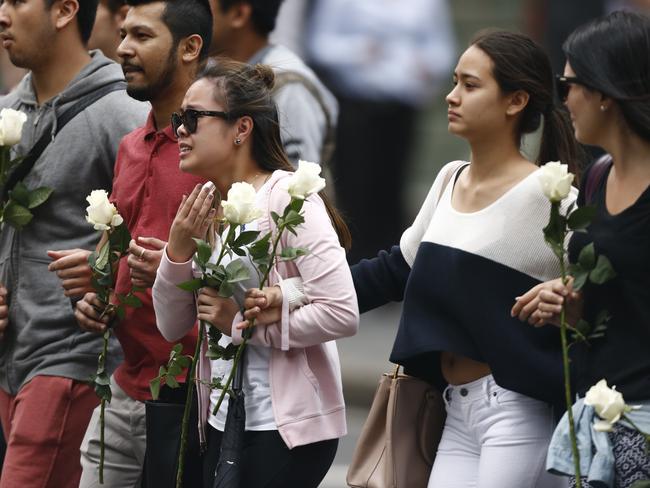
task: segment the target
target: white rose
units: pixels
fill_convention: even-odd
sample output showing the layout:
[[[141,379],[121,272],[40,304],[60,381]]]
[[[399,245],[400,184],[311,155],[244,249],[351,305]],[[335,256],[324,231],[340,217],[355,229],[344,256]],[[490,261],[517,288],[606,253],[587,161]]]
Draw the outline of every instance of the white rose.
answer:
[[[549,162],[542,166],[539,178],[544,195],[552,202],[559,202],[568,196],[574,178],[573,174],[568,172],[568,165],[557,162]]]
[[[292,198],[305,199],[310,195],[318,192],[326,186],[326,180],[318,175],[321,173],[321,167],[316,163],[304,161],[300,160],[298,168],[289,180],[288,187],[288,191]]]
[[[9,109],[2,109],[0,112],[0,146],[9,146],[17,144],[21,139],[23,125],[27,118],[26,114],[20,111]]]
[[[240,225],[249,223],[259,218],[263,215],[263,211],[255,206],[256,192],[254,188],[251,184],[244,182],[237,182],[232,185],[227,195],[227,200],[221,202],[225,219],[232,224]]]
[[[615,390],[615,387],[609,388],[605,379],[602,379],[595,385],[590,388],[585,397],[585,404],[593,406],[601,421],[595,422],[594,427],[597,431],[610,431],[614,425],[628,409],[621,393]]]
[[[108,193],[104,190],[93,190],[86,199],[90,205],[86,209],[86,220],[93,225],[95,230],[107,230],[111,227],[116,227],[122,224],[123,219],[117,211],[116,207],[108,200]]]

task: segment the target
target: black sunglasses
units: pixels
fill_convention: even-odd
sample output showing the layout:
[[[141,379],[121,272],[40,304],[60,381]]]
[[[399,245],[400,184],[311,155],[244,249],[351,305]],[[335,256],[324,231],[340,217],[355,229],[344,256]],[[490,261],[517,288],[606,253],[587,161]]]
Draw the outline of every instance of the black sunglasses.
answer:
[[[555,81],[556,83],[556,89],[558,97],[561,102],[565,102],[568,96],[570,89],[570,84],[579,84],[588,87],[588,85],[578,78],[574,76],[570,76],[556,75]]]
[[[230,113],[219,111],[200,111],[192,109],[187,109],[178,113],[174,112],[171,117],[171,123],[174,134],[178,137],[178,130],[182,124],[189,134],[193,134],[197,131],[198,119],[201,117],[215,117],[227,120],[230,118]]]

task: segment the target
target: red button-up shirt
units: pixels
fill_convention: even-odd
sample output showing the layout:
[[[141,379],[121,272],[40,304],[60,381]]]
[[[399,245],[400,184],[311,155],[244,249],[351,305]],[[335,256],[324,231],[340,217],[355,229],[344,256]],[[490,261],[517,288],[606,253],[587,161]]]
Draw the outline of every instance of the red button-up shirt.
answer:
[[[116,161],[111,199],[116,205],[134,239],[138,237],[153,237],[166,241],[183,194],[189,194],[197,183],[204,183],[198,177],[182,172],[179,168],[179,152],[176,138],[169,125],[161,131],[156,130],[152,113],[150,113],[146,124],[125,136],[120,145]],[[124,361],[115,372],[114,377],[119,386],[132,398],[141,401],[151,399],[149,381],[157,375],[160,365],[166,364],[173,344],[166,341],[158,331],[152,301],[151,289],[137,293],[144,305],[138,308],[126,307],[126,317],[114,329],[124,351]],[[127,293],[131,288],[130,273],[126,258],[119,263],[115,290],[119,293]],[[193,354],[197,336],[196,329],[182,339],[185,354]]]

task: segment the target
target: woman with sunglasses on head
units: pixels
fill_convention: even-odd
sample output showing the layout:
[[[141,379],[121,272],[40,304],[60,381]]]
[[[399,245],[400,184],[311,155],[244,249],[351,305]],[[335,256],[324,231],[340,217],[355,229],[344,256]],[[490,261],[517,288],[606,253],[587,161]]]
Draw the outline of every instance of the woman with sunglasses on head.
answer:
[[[544,50],[523,35],[499,31],[479,34],[461,56],[454,73],[454,89],[447,95],[449,131],[467,140],[471,148],[471,162],[451,162],[440,171],[413,225],[403,233],[399,246],[352,267],[361,312],[391,301],[403,301],[402,317],[390,359],[403,366],[409,374],[432,380],[442,389],[447,409],[447,418],[429,482],[430,488],[531,488],[563,486],[565,480],[545,472],[545,453],[557,418],[552,405],[562,405],[562,368],[559,331],[526,328],[508,314],[512,297],[560,273],[556,257],[545,244],[541,230],[547,223],[551,205],[540,189],[537,163],[560,159],[568,164],[576,161],[578,151],[567,116],[553,101],[553,72]],[[535,164],[521,154],[521,137],[537,129],[544,122],[541,151]],[[252,317],[264,307],[258,292],[246,304],[245,317]],[[566,205],[577,196],[573,191]]]
[[[569,245],[569,260],[575,263],[582,249],[593,242],[597,254],[609,257],[617,277],[601,285],[587,284],[580,293],[573,293],[570,282],[566,287],[558,279],[534,287],[517,301],[511,313],[535,325],[557,324],[562,304],[566,305],[570,324],[575,325],[580,317],[594,325],[598,313],[606,310],[610,317],[603,337],[572,345],[573,365],[577,380],[577,393],[582,397],[588,389],[602,379],[622,393],[626,403],[643,407],[626,415],[643,430],[650,433],[650,63],[650,18],[627,12],[615,12],[580,28],[570,35],[563,47],[567,59],[564,74],[559,80],[565,103],[571,114],[576,137],[581,143],[600,146],[609,154],[587,168],[583,176],[578,205],[595,205],[596,215],[586,233],[574,233]],[[615,459],[602,474],[611,486],[627,488],[637,480],[650,478],[650,457],[646,452],[643,436],[631,429],[629,424],[622,422],[609,435],[600,433]],[[562,453],[570,452],[568,446],[554,442],[549,453],[549,463]],[[583,435],[591,436],[591,420],[580,424]],[[589,456],[591,443],[581,454]]]
[[[306,199],[303,207],[305,222],[297,228],[297,236],[286,231],[281,240],[281,246],[308,248],[310,253],[291,262],[279,262],[271,276],[275,294],[292,310],[274,324],[255,328],[247,349],[243,375],[243,387],[246,413],[241,488],[276,487],[316,488],[329,469],[337,449],[338,438],[346,434],[345,409],[335,340],[356,333],[358,323],[358,312],[355,293],[343,246],[349,245],[349,233],[337,213],[322,196],[315,194]],[[293,170],[282,147],[276,108],[271,97],[274,76],[270,68],[222,60],[201,74],[186,94],[180,114],[175,114],[172,120],[178,135],[181,169],[212,181],[214,187],[198,187],[182,202],[173,225],[153,290],[155,310],[160,331],[170,342],[179,339],[200,320],[223,333],[222,346],[242,341],[241,310],[246,289],[256,287],[258,276],[247,258],[241,260],[249,269],[251,278],[238,284],[233,298],[220,298],[216,289],[202,288],[195,299],[192,293],[182,291],[176,285],[193,278],[192,257],[196,249],[193,238],[205,238],[218,211],[213,208],[214,188],[223,196],[236,182],[248,182],[256,189],[255,206],[263,210],[263,217],[246,226],[246,230],[259,230],[264,234],[273,228],[270,212],[282,213],[290,198],[286,187]],[[204,486],[211,488],[225,425],[228,401],[224,401],[216,415],[211,415],[221,391],[215,389],[210,395],[204,384],[199,385],[199,409],[207,435],[207,450],[204,463]],[[203,355],[198,378],[207,382],[216,377],[228,377],[233,361],[209,360]],[[298,293],[285,278],[298,277]]]

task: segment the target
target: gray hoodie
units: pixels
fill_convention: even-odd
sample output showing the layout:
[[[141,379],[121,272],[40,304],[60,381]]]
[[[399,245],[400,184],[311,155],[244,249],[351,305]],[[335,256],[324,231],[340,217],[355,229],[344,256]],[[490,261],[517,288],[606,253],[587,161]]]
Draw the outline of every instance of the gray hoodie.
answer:
[[[34,210],[34,219],[20,232],[6,225],[0,234],[0,281],[9,291],[9,323],[4,338],[0,340],[0,387],[11,394],[16,394],[20,387],[36,375],[54,375],[85,381],[96,370],[97,356],[101,349],[102,336],[81,331],[75,321],[70,300],[64,294],[57,275],[47,270],[50,260],[45,251],[77,248],[94,249],[100,235],[85,220],[86,196],[94,189],[111,189],[114,164],[119,143],[124,135],[145,122],[150,105],[135,101],[122,90],[110,93],[84,110],[69,122],[48,146],[24,181],[28,188],[46,186],[55,189],[48,201]],[[13,148],[17,154],[24,155],[45,131],[55,132],[55,117],[86,94],[116,80],[123,80],[122,68],[97,51],[92,51],[92,59],[59,95],[38,107],[30,73],[12,93],[0,99],[0,108],[11,108],[24,111],[27,115],[21,143]],[[121,359],[119,344],[113,339],[106,366],[112,371]]]

